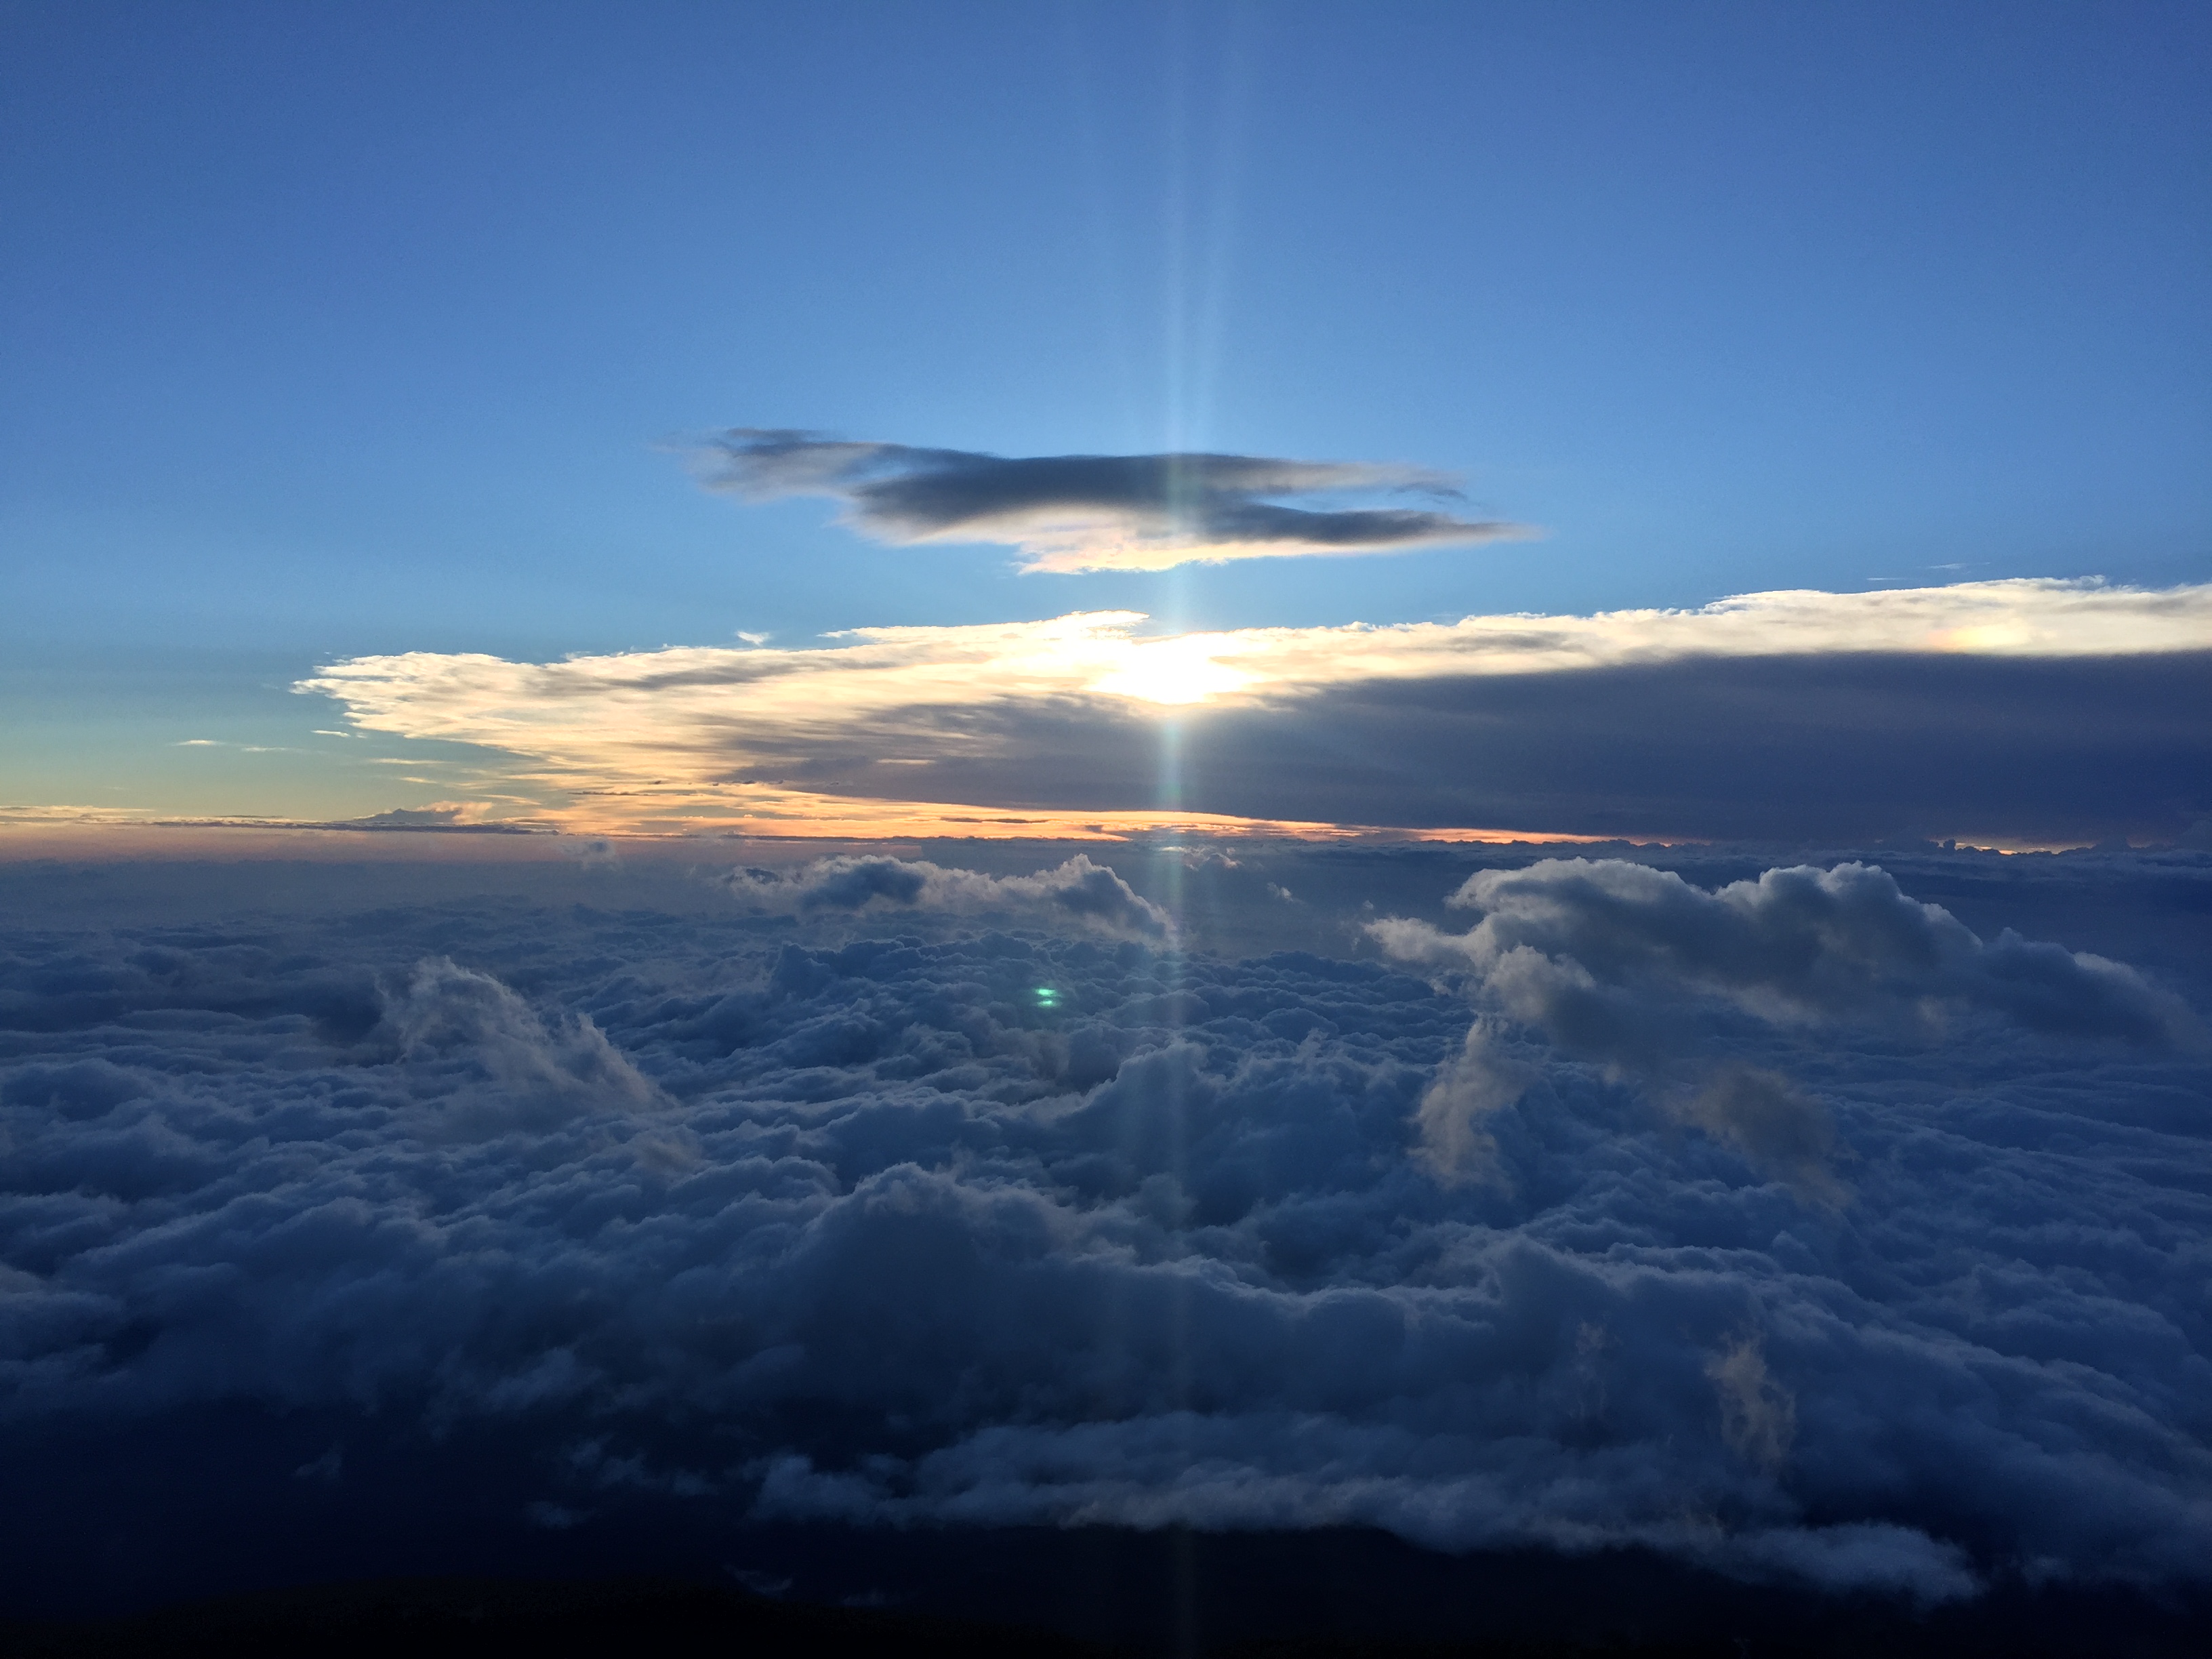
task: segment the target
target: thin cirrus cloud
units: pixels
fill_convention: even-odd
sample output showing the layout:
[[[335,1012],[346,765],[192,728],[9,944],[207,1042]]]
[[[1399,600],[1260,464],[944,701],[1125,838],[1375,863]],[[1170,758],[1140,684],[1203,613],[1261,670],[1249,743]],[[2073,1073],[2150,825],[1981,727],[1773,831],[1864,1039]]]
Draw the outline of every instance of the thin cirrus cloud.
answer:
[[[1264,557],[1385,553],[1529,537],[1533,528],[1504,521],[1469,520],[1432,507],[1286,505],[1280,498],[1418,495],[1436,501],[1460,498],[1449,475],[1411,466],[1190,453],[1014,458],[883,442],[837,441],[793,429],[734,428],[698,451],[699,474],[707,486],[752,500],[813,495],[842,501],[850,523],[871,537],[892,544],[991,542],[1018,547],[1025,572],[1158,571],[1182,564]]]
[[[359,730],[480,744],[513,757],[507,785],[573,829],[813,834],[1112,834],[1162,822],[1505,832],[1571,836],[1861,838],[1906,833],[2003,846],[2186,836],[2212,812],[2212,586],[2142,591],[2085,581],[2024,580],[1850,594],[1795,592],[1741,596],[1697,610],[1469,617],[1455,623],[1253,629],[1150,637],[1136,612],[1083,613],[1036,623],[854,630],[816,650],[690,647],[530,665],[480,654],[409,653],[330,665],[298,689],[339,699]],[[1163,744],[1171,732],[1179,763],[1164,783]]]

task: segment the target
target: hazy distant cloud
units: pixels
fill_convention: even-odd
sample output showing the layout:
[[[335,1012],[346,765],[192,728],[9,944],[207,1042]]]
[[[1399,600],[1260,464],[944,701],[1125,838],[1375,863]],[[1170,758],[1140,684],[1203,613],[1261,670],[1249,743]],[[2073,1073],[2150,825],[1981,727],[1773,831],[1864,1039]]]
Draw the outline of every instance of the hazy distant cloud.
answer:
[[[477,803],[442,803],[418,808],[396,808],[319,827],[343,828],[367,830],[443,830],[491,828],[481,822],[482,807]]]
[[[1116,872],[1079,854],[1054,868],[1030,875],[1000,877],[883,855],[829,858],[784,872],[755,870],[735,871],[724,881],[728,892],[747,904],[809,916],[826,911],[925,910],[965,915],[998,915],[1012,920],[1093,926],[1109,933],[1159,939],[1170,933],[1170,918],[1160,907],[1134,892]]]
[[[2083,582],[2015,580],[1865,594],[1783,592],[1739,597],[1693,611],[1468,617],[1456,623],[1251,629],[1148,638],[1135,612],[1081,613],[1037,623],[856,629],[822,649],[689,647],[540,664],[432,653],[359,659],[331,665],[300,688],[340,698],[363,730],[485,744],[520,757],[515,787],[565,793],[559,817],[579,829],[729,827],[851,834],[1072,833],[1085,823],[1200,815],[1300,824],[1502,829],[1595,836],[1874,839],[1905,833],[2011,843],[2178,836],[2212,809],[2212,586],[2146,592]],[[1161,807],[1163,721],[1174,720],[1182,765],[1172,811]]]
[[[1387,494],[1457,498],[1449,476],[1414,467],[1190,453],[1018,458],[885,443],[835,441],[798,430],[733,428],[702,452],[706,483],[751,499],[810,494],[842,500],[855,526],[885,542],[999,542],[1022,549],[1026,571],[1159,570],[1182,563],[1269,556],[1377,553],[1510,538],[1534,533],[1525,526],[1459,518],[1435,507],[1287,506],[1273,498]]]

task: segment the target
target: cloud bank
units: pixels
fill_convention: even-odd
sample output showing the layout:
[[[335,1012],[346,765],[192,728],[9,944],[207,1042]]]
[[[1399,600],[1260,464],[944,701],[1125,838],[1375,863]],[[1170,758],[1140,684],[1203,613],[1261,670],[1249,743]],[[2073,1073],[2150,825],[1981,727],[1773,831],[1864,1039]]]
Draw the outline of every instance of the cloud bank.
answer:
[[[821,650],[687,648],[541,664],[430,653],[358,659],[327,666],[299,689],[337,698],[362,730],[479,744],[517,757],[514,791],[538,792],[550,817],[586,830],[722,826],[764,833],[1064,835],[1184,819],[1628,836],[1869,839],[1905,834],[2005,844],[2178,838],[2212,811],[2212,586],[2148,591],[2026,580],[1858,594],[1784,592],[1740,597],[1694,611],[1470,617],[1456,623],[1261,629],[1151,638],[1133,612],[1085,613],[1041,623],[860,629]]]
[[[834,441],[797,430],[733,428],[703,452],[702,475],[709,486],[754,500],[794,495],[827,495],[844,503],[849,523],[888,543],[996,542],[1020,548],[1025,571],[1162,570],[1181,564],[1265,557],[1389,552],[1527,537],[1529,528],[1500,521],[1468,520],[1433,508],[1298,507],[1270,498],[1382,494],[1456,497],[1449,476],[1411,467],[1189,453],[1018,458],[877,442]]]
[[[1699,1009],[1715,1004],[1765,1024],[1813,1027],[1850,1022],[1938,1039],[1976,1016],[2040,1035],[2110,1040],[2154,1051],[2204,1051],[2212,1042],[2188,1006],[2124,964],[2006,932],[1986,944],[1942,907],[1911,900],[1884,871],[1864,864],[1780,868],[1706,892],[1671,872],[1614,860],[1572,859],[1472,875],[1449,902],[1486,913],[1471,932],[1452,935],[1418,919],[1385,918],[1367,930],[1396,959],[1468,969],[1472,995],[1486,1013],[1425,1099],[1421,1116],[1428,1152],[1441,1167],[1455,1174],[1484,1168],[1496,1147],[1478,1126],[1535,1079],[1499,1055],[1501,1030],[1514,1025],[1537,1030],[1554,1048],[1650,1084],[1674,1084],[1674,1114],[1727,1139],[1755,1166],[1833,1202],[1841,1191],[1826,1162],[1834,1138],[1824,1112],[1783,1077],[1724,1057]]]
[[[1318,932],[1306,948],[1231,961],[1113,935],[1068,894],[1129,892],[1119,872],[1065,864],[1017,878],[870,858],[696,885],[690,910],[473,898],[330,907],[325,915],[60,927],[25,920],[0,938],[0,1443],[34,1444],[64,1425],[161,1421],[224,1401],[439,1425],[445,1445],[494,1432],[542,1449],[514,1510],[583,1517],[616,1486],[764,1517],[1224,1528],[1372,1524],[1431,1546],[1646,1544],[1740,1574],[1946,1599],[1998,1574],[2197,1581],[2212,1559],[2211,1079],[2186,1008],[2135,969],[2022,934],[1984,939],[1868,866],[1781,869],[1711,887],[1620,861],[1553,861],[1467,880],[1468,933],[1412,916],[1382,933],[1426,978]],[[2212,861],[1985,861],[2012,915],[2202,910]],[[1485,1180],[1448,1179],[1428,1105],[1440,1087],[1491,1088]],[[1304,896],[1358,909],[1338,862],[1318,852],[1269,868]],[[300,1503],[347,1501],[343,1456],[301,1483]],[[1025,932],[963,909],[1022,904]]]

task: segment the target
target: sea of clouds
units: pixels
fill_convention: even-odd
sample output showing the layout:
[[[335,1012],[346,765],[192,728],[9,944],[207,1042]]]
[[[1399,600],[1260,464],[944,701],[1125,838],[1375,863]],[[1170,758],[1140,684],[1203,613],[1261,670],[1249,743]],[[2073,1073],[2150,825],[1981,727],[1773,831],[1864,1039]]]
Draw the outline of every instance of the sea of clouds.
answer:
[[[544,1485],[514,1499],[580,1514],[613,1487],[712,1498],[762,1520],[1281,1528],[1371,1524],[1428,1547],[1647,1545],[1738,1574],[1952,1599],[1999,1575],[2187,1580],[2212,1563],[2212,1070],[2202,1017],[2212,856],[2197,854],[1765,860],[1419,852],[1392,859],[1282,849],[1061,855],[993,870],[867,854],[626,884],[620,870],[563,872],[561,891],[401,893],[394,874],[326,870],[314,903],[255,904],[251,879],[190,903],[75,903],[120,878],[49,870],[0,934],[0,1443],[234,1403],[540,1434]],[[1914,889],[1970,891],[1973,926]]]

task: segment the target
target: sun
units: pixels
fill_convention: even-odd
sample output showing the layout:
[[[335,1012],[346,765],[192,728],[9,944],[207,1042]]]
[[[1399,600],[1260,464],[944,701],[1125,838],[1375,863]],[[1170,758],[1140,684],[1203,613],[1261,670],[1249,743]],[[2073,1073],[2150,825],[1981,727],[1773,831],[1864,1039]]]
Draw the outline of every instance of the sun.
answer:
[[[1194,704],[1243,690],[1254,678],[1216,659],[1227,642],[1219,635],[1193,635],[1170,639],[1132,643],[1121,665],[1093,683],[1093,689],[1160,705],[1175,706]]]

